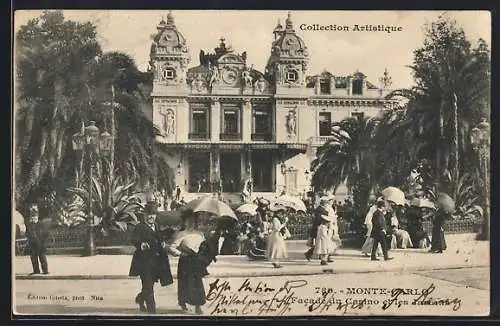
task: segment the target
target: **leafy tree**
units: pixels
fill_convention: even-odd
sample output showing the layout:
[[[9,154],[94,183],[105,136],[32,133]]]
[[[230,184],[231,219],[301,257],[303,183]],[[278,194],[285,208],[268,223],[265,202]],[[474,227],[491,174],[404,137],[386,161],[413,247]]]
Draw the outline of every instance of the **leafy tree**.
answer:
[[[369,195],[375,183],[375,159],[376,153],[373,139],[377,128],[377,120],[364,117],[350,117],[340,121],[337,125],[332,128],[332,138],[326,143],[318,149],[317,158],[312,162],[311,169],[313,173],[312,180],[312,184],[316,191],[321,191],[331,188],[335,191],[341,184],[345,182],[348,189],[352,191],[354,204],[355,221],[359,222],[361,218],[365,214],[367,207]]]
[[[101,130],[116,131],[115,149],[110,160],[112,164],[108,172],[115,172],[128,184],[132,180],[138,180],[136,187],[143,187],[155,180],[155,170],[163,174],[158,178],[166,183],[173,175],[165,162],[154,155],[154,136],[156,131],[150,118],[144,114],[145,108],[150,109],[152,104],[148,91],[152,86],[152,74],[140,72],[130,56],[117,52],[103,53],[96,39],[96,27],[92,24],[65,20],[61,11],[46,11],[38,18],[31,20],[16,33],[16,150],[16,201],[20,211],[32,201],[49,200],[73,201],[67,197],[66,187],[73,185],[81,187],[87,170],[82,153],[76,153],[72,147],[72,137],[88,120],[94,120]],[[161,169],[154,169],[156,163]]]
[[[414,134],[409,136],[407,131],[401,131],[399,139],[406,141],[413,138],[413,142],[419,146],[418,158],[425,158],[435,166],[435,175],[441,186],[450,185],[444,191],[451,193],[458,183],[459,176],[464,173],[470,159],[475,160],[471,149],[469,136],[471,128],[479,121],[482,116],[487,115],[490,101],[490,58],[488,46],[483,40],[479,40],[476,48],[472,48],[462,28],[453,20],[443,15],[436,21],[425,26],[426,36],[423,46],[414,52],[414,61],[411,66],[416,86],[411,89],[395,91],[391,96],[404,96],[409,100],[407,108],[407,124],[413,126]]]
[[[101,49],[96,39],[96,29],[92,24],[65,21],[61,11],[47,11],[38,18],[31,20],[17,32],[15,41],[16,87],[16,172],[16,197],[19,209],[24,210],[27,202],[48,196],[68,180],[58,173],[64,160],[69,154],[72,129],[82,112],[82,100],[85,96],[85,71],[90,60],[101,53]]]

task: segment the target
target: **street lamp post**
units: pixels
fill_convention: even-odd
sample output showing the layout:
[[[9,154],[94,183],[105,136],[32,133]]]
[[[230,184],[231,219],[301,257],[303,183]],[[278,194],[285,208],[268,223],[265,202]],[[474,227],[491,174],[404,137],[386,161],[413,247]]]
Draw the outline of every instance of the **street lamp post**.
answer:
[[[485,201],[485,215],[483,219],[482,231],[479,237],[483,240],[489,240],[490,234],[490,195],[489,188],[490,178],[489,171],[490,139],[490,126],[486,118],[483,118],[479,125],[472,129],[471,134],[471,143],[474,149],[478,154],[480,162],[482,178],[484,183],[483,185]]]
[[[113,137],[106,131],[101,134],[99,128],[96,126],[94,121],[90,121],[88,126],[83,129],[83,132],[78,133],[73,136],[73,149],[77,151],[83,151],[87,153],[89,162],[88,177],[88,213],[86,221],[87,230],[86,237],[84,244],[84,256],[90,256],[95,255],[96,249],[94,235],[94,229],[95,223],[92,210],[93,196],[93,167],[95,155],[100,153],[109,154],[113,149]]]

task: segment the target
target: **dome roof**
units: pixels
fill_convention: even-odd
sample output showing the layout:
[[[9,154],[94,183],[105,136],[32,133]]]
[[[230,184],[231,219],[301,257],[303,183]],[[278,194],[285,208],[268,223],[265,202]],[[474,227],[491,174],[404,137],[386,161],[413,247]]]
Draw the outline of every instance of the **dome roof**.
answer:
[[[171,12],[167,16],[167,21],[161,20],[157,27],[158,32],[155,36],[154,40],[158,47],[164,47],[170,49],[176,48],[177,49],[185,47],[186,41],[184,37],[177,29],[174,18]]]
[[[290,12],[286,21],[286,25],[279,38],[274,42],[273,47],[279,49],[281,53],[292,55],[302,55],[307,56],[307,47],[301,37],[298,36],[295,32],[291,18]]]

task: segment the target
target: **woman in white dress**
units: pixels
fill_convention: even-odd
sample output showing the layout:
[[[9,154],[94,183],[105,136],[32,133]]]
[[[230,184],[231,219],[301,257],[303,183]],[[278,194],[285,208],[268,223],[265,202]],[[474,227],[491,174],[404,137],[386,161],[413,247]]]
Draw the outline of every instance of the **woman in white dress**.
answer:
[[[335,246],[332,240],[333,231],[332,222],[333,218],[329,215],[321,215],[321,222],[318,228],[316,237],[315,242],[314,253],[319,256],[321,265],[328,265],[327,259],[333,252],[335,250]]]
[[[272,220],[270,233],[268,237],[267,242],[266,255],[267,259],[273,263],[274,268],[281,268],[280,260],[288,257],[284,239],[282,232],[286,224],[287,220],[286,216],[282,215],[280,212],[276,212]],[[279,220],[282,219],[283,223]]]
[[[331,244],[332,247],[328,257],[328,262],[333,262],[333,258],[332,257],[335,253],[337,249],[341,246],[341,241],[339,232],[338,221],[338,216],[333,206],[334,202],[334,197],[332,197],[329,203],[329,205],[328,212],[331,220],[329,226],[330,230],[329,230],[331,238],[332,243]]]

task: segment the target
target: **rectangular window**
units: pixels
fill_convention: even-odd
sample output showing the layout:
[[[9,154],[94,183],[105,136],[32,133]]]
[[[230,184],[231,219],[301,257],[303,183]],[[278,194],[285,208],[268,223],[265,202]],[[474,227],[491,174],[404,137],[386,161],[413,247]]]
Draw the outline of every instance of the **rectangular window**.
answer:
[[[362,95],[363,91],[363,80],[361,79],[356,79],[352,81],[352,94],[355,95]]]
[[[331,135],[331,113],[329,112],[320,112],[319,115],[319,136],[327,136]]]
[[[196,153],[192,153],[188,155],[188,172],[189,192],[211,192],[210,175],[210,153],[206,152],[200,152]]]
[[[252,132],[252,140],[257,141],[268,141],[272,140],[272,120],[271,109],[267,107],[253,107]]]
[[[320,94],[331,94],[330,80],[323,79],[321,80],[320,81]]]
[[[270,192],[274,191],[273,170],[274,172],[273,158],[270,152],[262,151],[253,151],[251,154],[252,176],[253,186],[253,191],[260,192]]]
[[[209,135],[210,131],[209,124],[210,121],[209,116],[209,109],[208,105],[202,104],[191,104],[190,109],[191,110],[190,115],[190,130],[189,139],[194,140],[205,140],[209,139]]]
[[[241,140],[241,124],[240,109],[238,105],[223,105],[222,110],[223,114],[222,119],[221,131],[220,140]]]
[[[351,116],[359,119],[363,119],[364,117],[364,112],[353,112],[352,111]]]

